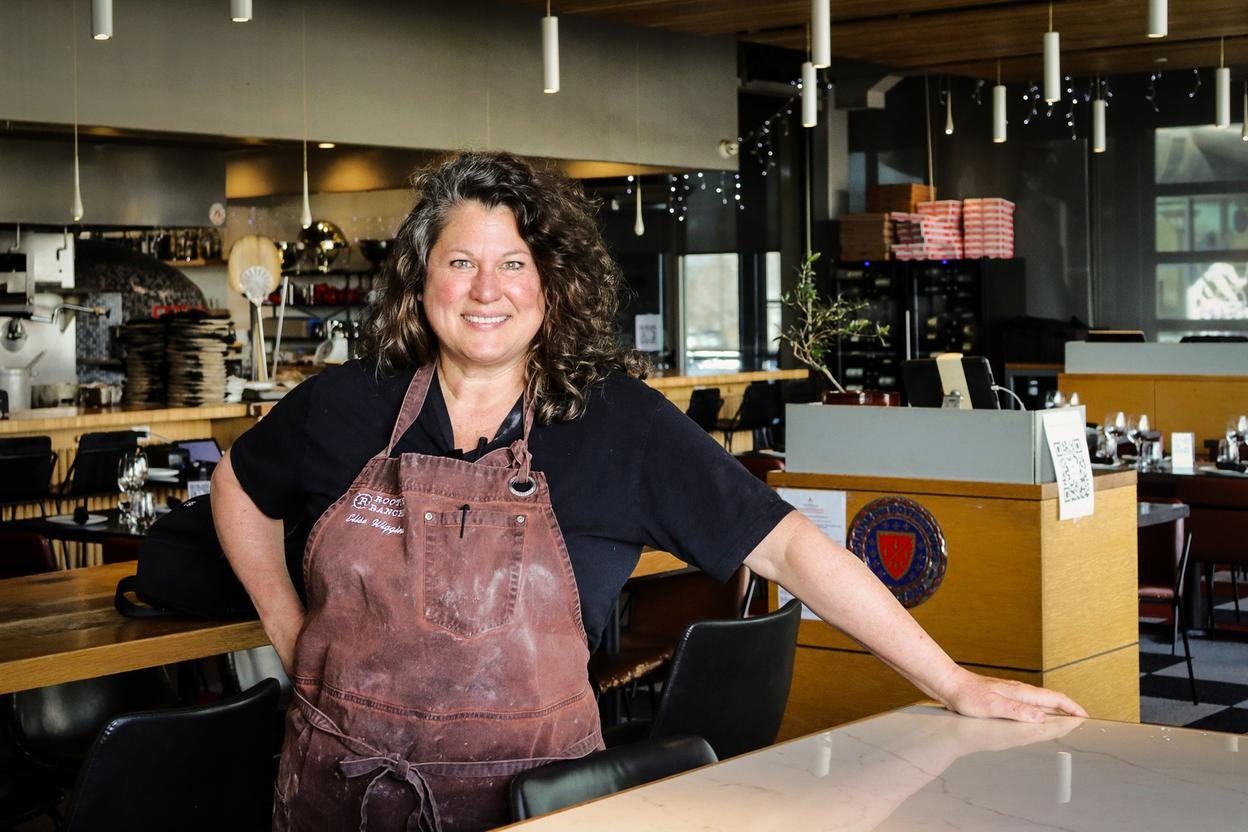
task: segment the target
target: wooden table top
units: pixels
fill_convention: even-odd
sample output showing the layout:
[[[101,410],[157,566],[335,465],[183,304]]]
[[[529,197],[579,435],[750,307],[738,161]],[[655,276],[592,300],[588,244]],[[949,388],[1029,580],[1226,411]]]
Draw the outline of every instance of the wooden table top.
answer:
[[[132,619],[121,616],[112,604],[118,580],[135,572],[136,562],[132,561],[0,580],[0,694],[210,656],[269,644],[259,621],[225,622],[180,617]],[[688,568],[686,563],[665,552],[649,551],[643,553],[632,577],[642,577]]]
[[[0,580],[0,693],[10,692],[198,658],[261,646],[269,643],[258,621],[224,622],[185,618],[126,619],[112,605],[118,580],[136,570],[134,561]]]

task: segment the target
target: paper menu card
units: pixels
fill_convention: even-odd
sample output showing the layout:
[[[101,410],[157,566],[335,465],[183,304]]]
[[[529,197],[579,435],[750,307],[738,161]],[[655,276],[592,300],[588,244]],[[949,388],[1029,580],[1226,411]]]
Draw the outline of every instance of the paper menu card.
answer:
[[[1195,470],[1195,434],[1190,432],[1184,433],[1171,433],[1172,470],[1190,472]]]
[[[1059,491],[1059,521],[1093,515],[1094,508],[1094,490],[1084,422],[1081,408],[1055,408],[1043,412],[1041,416],[1046,442],[1052,459]]]
[[[843,546],[846,544],[847,524],[846,491],[815,489],[780,488],[776,490],[780,497],[792,505],[815,524],[827,537]],[[786,605],[794,596],[782,587],[777,587],[779,606]],[[809,620],[820,620],[815,613],[803,604],[801,618]]]

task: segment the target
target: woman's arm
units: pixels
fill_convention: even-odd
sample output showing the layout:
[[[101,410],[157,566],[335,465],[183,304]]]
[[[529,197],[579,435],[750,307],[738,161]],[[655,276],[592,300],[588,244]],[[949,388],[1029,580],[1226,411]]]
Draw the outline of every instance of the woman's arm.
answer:
[[[744,564],[761,577],[777,582],[803,601],[825,621],[847,633],[921,690],[959,713],[974,716],[999,717],[1032,722],[1043,721],[1046,711],[1087,717],[1086,711],[1065,695],[1019,682],[985,677],[957,666],[918,624],[859,558],[827,537],[803,515],[792,511],[747,557]]]
[[[292,668],[295,641],[302,627],[305,613],[294,587],[286,564],[282,521],[270,518],[258,508],[239,483],[227,453],[216,467],[212,479],[212,507],[214,523],[220,543],[227,558],[257,608],[263,627],[288,673]]]

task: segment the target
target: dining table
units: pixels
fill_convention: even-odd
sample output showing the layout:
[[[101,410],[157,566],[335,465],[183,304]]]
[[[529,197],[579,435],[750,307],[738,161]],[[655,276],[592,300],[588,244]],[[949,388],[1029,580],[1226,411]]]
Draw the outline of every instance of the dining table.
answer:
[[[224,621],[178,616],[128,619],[116,611],[114,601],[117,584],[125,576],[136,574],[137,560],[104,565],[56,571],[0,580],[0,694],[142,668],[174,663],[263,646],[269,643],[258,620]],[[649,576],[688,568],[687,564],[666,552],[650,550],[643,552],[632,575]]]
[[[932,705],[917,704],[802,737],[509,826],[517,832],[779,832],[832,829],[841,832],[912,832],[919,829],[995,832],[1002,830],[1065,830],[1069,832],[1172,832],[1177,829],[1244,830],[1248,812],[1248,738],[1241,735],[1145,724],[1051,716],[1039,724],[962,717]]]

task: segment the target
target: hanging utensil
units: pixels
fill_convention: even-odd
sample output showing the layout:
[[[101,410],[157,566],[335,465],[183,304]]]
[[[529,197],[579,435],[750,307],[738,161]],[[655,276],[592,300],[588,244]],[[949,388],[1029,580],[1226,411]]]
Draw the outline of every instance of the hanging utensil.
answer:
[[[228,260],[229,284],[234,290],[242,293],[252,304],[252,372],[254,381],[268,381],[268,373],[262,328],[261,306],[267,296],[277,287],[281,266],[281,255],[276,245],[270,238],[258,235],[248,235],[241,238],[232,246]]]

